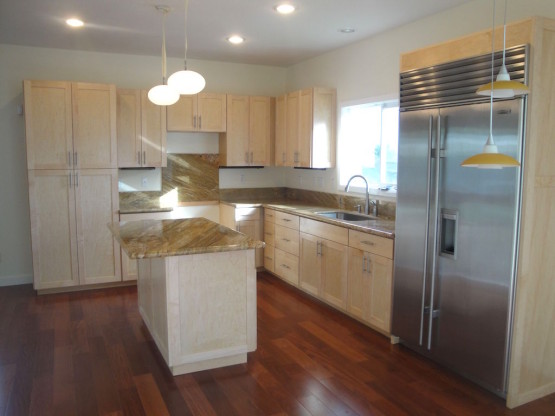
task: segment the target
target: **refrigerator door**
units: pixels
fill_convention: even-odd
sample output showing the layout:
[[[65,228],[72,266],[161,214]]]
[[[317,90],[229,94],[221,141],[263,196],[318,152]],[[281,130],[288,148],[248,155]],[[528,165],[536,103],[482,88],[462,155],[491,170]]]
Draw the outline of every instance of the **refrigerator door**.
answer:
[[[400,113],[397,192],[396,229],[394,265],[394,294],[392,316],[392,334],[401,338],[403,342],[415,347],[421,346],[427,342],[426,320],[424,316],[424,302],[429,302],[424,298],[429,292],[427,270],[429,266],[430,242],[428,222],[434,207],[431,204],[430,194],[433,181],[434,164],[431,158],[431,151],[436,135],[438,110],[421,110]]]
[[[489,104],[475,104],[440,109],[440,118],[443,132],[441,145],[444,156],[441,160],[439,191],[439,236],[436,287],[433,308],[435,312],[432,329],[433,337],[431,352],[436,359],[490,389],[504,394],[514,272],[520,190],[520,170],[515,168],[499,169],[481,169],[460,167],[461,162],[472,154],[480,152],[489,132]],[[499,151],[520,160],[523,127],[521,123],[522,99],[494,102],[493,135]]]

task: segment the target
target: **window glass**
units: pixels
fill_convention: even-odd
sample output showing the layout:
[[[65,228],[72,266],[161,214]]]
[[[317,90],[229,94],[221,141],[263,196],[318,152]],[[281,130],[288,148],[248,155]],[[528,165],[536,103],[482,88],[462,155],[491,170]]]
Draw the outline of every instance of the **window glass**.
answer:
[[[342,106],[341,111],[341,127],[338,151],[339,181],[340,186],[344,187],[351,176],[358,174],[364,176],[371,187],[376,188],[397,185],[397,163],[399,106],[396,102],[363,103],[361,104]],[[353,183],[354,186],[363,186],[363,183]]]

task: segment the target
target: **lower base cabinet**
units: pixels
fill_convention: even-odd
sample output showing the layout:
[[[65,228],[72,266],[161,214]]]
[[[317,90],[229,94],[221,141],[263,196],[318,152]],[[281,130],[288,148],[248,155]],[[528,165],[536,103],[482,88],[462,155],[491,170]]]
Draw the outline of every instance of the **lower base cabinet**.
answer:
[[[82,285],[110,283],[121,281],[120,250],[107,225],[117,220],[118,200],[117,169],[82,169],[80,170],[30,170],[28,174],[32,246],[34,275],[34,286],[35,290],[59,289]]]

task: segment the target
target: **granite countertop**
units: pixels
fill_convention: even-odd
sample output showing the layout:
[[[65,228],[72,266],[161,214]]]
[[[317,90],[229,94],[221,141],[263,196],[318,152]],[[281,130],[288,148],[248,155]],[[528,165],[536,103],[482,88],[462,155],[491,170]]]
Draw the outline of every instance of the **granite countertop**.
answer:
[[[285,212],[335,225],[392,239],[395,237],[395,221],[381,218],[379,217],[361,222],[350,222],[329,218],[316,214],[319,211],[340,211],[349,212],[344,210],[334,208],[312,205],[303,204],[298,201],[283,200],[277,201],[254,201],[219,201],[222,203],[230,205],[237,208],[246,207],[265,207],[280,211]]]
[[[116,223],[109,226],[114,236],[130,258],[135,259],[221,252],[260,248],[265,247],[263,242],[254,240],[241,233],[237,232],[219,224],[204,218],[191,218],[189,219],[161,220],[145,220]]]

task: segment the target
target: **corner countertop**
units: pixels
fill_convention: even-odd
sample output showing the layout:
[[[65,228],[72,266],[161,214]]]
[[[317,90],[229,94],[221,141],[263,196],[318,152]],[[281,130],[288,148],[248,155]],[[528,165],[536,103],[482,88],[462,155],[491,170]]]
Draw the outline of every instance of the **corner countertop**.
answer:
[[[313,205],[304,204],[299,201],[284,200],[278,201],[251,201],[219,201],[221,203],[233,206],[237,208],[256,207],[263,207],[272,209],[331,224],[391,239],[395,239],[395,220],[385,219],[379,217],[362,222],[350,222],[329,218],[316,214],[319,211],[332,211],[330,210],[345,211],[339,209]]]
[[[143,220],[115,223],[109,226],[114,236],[131,259],[174,256],[242,250],[260,248],[265,247],[263,242],[254,240],[241,233],[237,232],[219,224],[204,218],[190,218],[188,219],[160,220]]]

